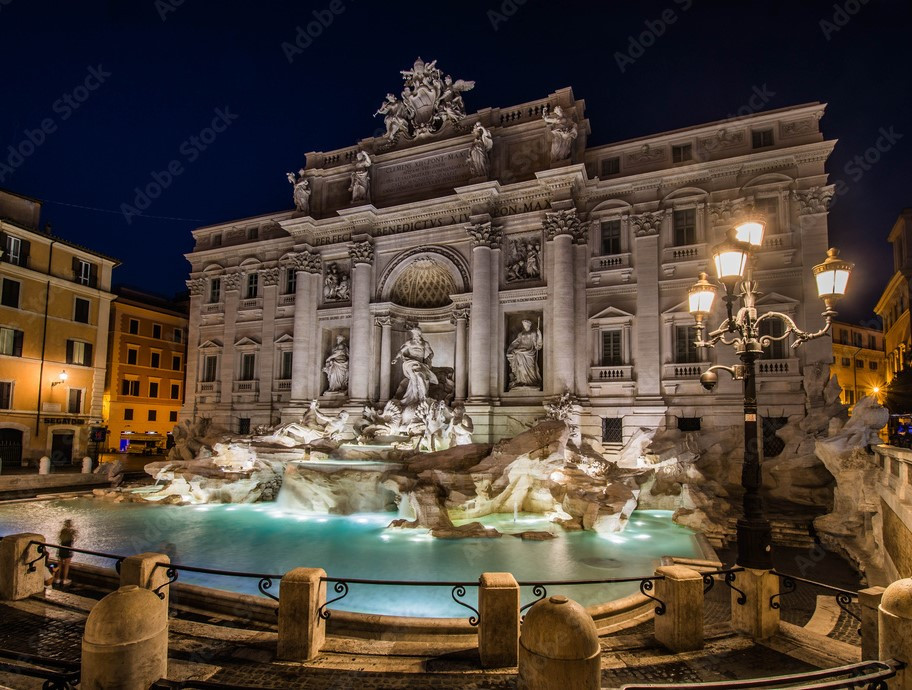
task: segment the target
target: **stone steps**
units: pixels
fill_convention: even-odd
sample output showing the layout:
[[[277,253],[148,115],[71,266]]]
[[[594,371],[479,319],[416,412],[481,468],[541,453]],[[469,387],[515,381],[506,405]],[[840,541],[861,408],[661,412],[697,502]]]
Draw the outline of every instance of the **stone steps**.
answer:
[[[805,549],[813,548],[816,543],[811,530],[813,518],[809,517],[803,517],[792,520],[773,519],[771,522],[773,545]],[[704,531],[704,535],[714,547],[719,548],[725,543],[734,543],[736,536],[736,528],[737,518],[729,518],[722,527],[717,525]]]

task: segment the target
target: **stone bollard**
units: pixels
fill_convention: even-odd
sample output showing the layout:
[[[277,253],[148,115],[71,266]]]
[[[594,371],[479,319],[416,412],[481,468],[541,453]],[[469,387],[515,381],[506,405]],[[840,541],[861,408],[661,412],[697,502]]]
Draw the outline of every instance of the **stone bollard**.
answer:
[[[0,600],[9,601],[24,599],[36,594],[44,593],[45,579],[48,575],[44,558],[35,563],[33,572],[28,572],[28,563],[40,555],[36,545],[30,545],[31,541],[45,542],[44,535],[28,533],[6,536],[0,543]]]
[[[889,684],[890,690],[912,690],[912,668],[908,667],[912,659],[912,577],[893,582],[884,590],[878,610],[879,638],[879,659],[884,661],[894,659],[906,663],[906,668],[899,670],[896,676]]]
[[[144,553],[125,558],[121,564],[120,571],[120,587],[134,585],[153,591],[160,587],[157,594],[162,594],[163,598],[159,597],[165,604],[165,610],[168,611],[170,592],[170,585],[166,585],[169,579],[167,572],[168,567],[156,567],[157,563],[170,563],[170,557],[164,554],[152,553]]]
[[[862,660],[879,660],[878,610],[885,588],[877,586],[864,589],[858,592],[861,615],[861,636]]]
[[[479,596],[479,612],[480,616],[478,636],[479,651],[482,668],[512,667],[517,665],[518,654],[520,589],[512,573],[483,573],[480,579]]]
[[[327,622],[318,616],[318,610],[326,601],[326,583],[320,579],[326,577],[326,572],[320,568],[296,568],[285,574],[280,582],[278,633],[278,658],[290,661],[305,661],[315,658],[320,652],[325,640]]]
[[[780,578],[772,572],[765,570],[746,569],[742,572],[738,572],[732,585],[743,592],[746,599],[743,605],[739,604],[738,600],[742,595],[732,588],[731,593],[732,626],[734,630],[747,634],[757,640],[769,639],[779,631],[780,610],[770,607],[770,598],[780,592]]]
[[[704,600],[702,575],[693,569],[678,565],[657,567],[656,574],[665,578],[655,581],[655,596],[666,605],[665,615],[655,615],[655,636],[657,641],[673,652],[691,651],[703,648]]]
[[[105,690],[111,688],[126,690],[145,690],[160,679],[167,677],[168,661],[168,607],[152,592],[134,585],[126,585],[107,595],[93,607],[86,621],[82,644],[81,690]]]
[[[49,456],[42,456],[39,461],[39,475],[46,475],[50,473],[51,462]]]
[[[538,602],[530,608],[524,619],[519,645],[518,681],[517,689],[524,690],[596,690],[600,688],[601,649],[595,623],[582,606],[564,596],[557,595]]]
[[[91,457],[84,457],[82,460],[82,465],[81,474],[91,474],[93,471],[93,463]]]

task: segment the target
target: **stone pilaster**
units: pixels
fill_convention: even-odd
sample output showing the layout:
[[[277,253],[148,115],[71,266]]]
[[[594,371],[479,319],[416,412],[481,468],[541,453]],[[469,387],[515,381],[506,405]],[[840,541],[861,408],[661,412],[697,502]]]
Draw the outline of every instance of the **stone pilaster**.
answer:
[[[204,278],[197,278],[186,281],[190,296],[190,300],[188,324],[187,349],[185,359],[184,405],[181,412],[181,419],[193,419],[195,415],[197,389],[199,381],[199,351],[200,339],[199,334],[202,317],[203,297],[208,281]]]
[[[291,400],[300,403],[318,397],[318,374],[317,303],[320,292],[321,257],[317,254],[304,250],[293,256],[293,265],[296,271],[296,282],[294,324],[294,336],[292,366],[292,383]]]
[[[222,410],[225,416],[221,421],[227,425],[230,418],[233,405],[233,386],[235,377],[236,357],[234,346],[236,338],[236,318],[238,309],[241,274],[237,272],[233,272],[222,275],[222,284],[224,307],[224,340],[221,355],[219,380],[220,379]],[[224,405],[228,401],[232,401],[231,405]]]
[[[544,224],[545,235],[552,254],[548,283],[552,288],[553,300],[551,326],[548,340],[552,345],[551,359],[552,370],[547,377],[546,393],[554,395],[566,392],[575,393],[575,295],[574,260],[573,241],[580,231],[580,222],[575,209],[563,209],[546,213]]]
[[[634,264],[636,268],[636,324],[637,334],[632,348],[633,360],[636,364],[637,380],[637,398],[656,402],[661,396],[662,354],[660,324],[659,275],[660,264],[659,235],[663,212],[637,214],[630,219],[634,233]]]
[[[349,393],[352,402],[362,403],[369,399],[369,386],[371,327],[369,308],[371,297],[371,286],[373,255],[373,246],[368,240],[349,244],[349,252],[351,259],[352,299],[350,342]]]
[[[390,399],[391,391],[391,361],[392,357],[391,348],[391,329],[392,321],[389,315],[383,315],[376,318],[376,324],[381,328],[380,345],[379,378],[379,402],[384,403]]]
[[[275,378],[275,320],[280,270],[277,266],[260,270],[259,278],[263,296],[263,310],[261,334],[261,345],[258,364],[259,374],[259,400],[264,403],[272,400],[273,389]]]
[[[466,228],[473,241],[472,272],[472,301],[471,308],[473,316],[470,333],[469,358],[470,372],[468,398],[474,402],[487,402],[492,394],[494,376],[492,372],[492,349],[496,348],[492,340],[493,334],[497,332],[493,322],[495,316],[493,294],[496,284],[492,288],[493,276],[493,248],[500,245],[502,232],[488,221],[470,225]]]
[[[589,242],[589,222],[581,223],[578,233],[575,237],[574,256],[574,303],[575,335],[574,339],[575,353],[575,376],[576,394],[588,397],[589,391],[588,387],[589,367],[590,357],[585,345],[587,341],[588,325],[587,286],[589,274],[589,259],[590,255]]]
[[[467,373],[467,340],[468,308],[458,308],[454,310],[452,319],[455,324],[455,358],[454,365],[455,387],[455,401],[462,401],[466,399],[468,386]]]

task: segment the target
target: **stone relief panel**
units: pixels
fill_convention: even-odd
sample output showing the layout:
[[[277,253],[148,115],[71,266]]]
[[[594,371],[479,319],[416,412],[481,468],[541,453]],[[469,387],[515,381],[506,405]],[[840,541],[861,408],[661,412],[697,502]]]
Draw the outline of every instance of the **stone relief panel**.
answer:
[[[518,312],[505,315],[505,331],[507,338],[505,349],[505,391],[524,391],[537,392],[543,389],[543,354],[542,313],[537,312]]]
[[[323,299],[324,303],[338,302],[349,302],[351,299],[351,284],[350,273],[346,268],[335,262],[331,262],[326,265],[323,281]]]
[[[541,261],[541,238],[539,233],[514,237],[510,237],[506,239],[505,264],[505,278],[507,283],[511,283],[532,280],[540,280],[542,276]]]

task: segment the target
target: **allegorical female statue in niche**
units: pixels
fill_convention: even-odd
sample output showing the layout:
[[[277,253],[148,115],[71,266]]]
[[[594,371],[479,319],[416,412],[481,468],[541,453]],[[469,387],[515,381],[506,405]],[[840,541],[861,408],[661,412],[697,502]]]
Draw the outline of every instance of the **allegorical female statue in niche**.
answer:
[[[431,368],[433,351],[430,345],[423,337],[421,329],[417,326],[409,330],[411,336],[409,340],[404,343],[391,363],[395,364],[401,361],[403,373],[408,382],[407,388],[401,399],[401,403],[403,407],[418,403],[426,399],[430,385],[439,383]]]
[[[328,358],[325,361],[323,370],[327,377],[329,385],[328,392],[346,392],[348,388],[349,370],[349,350],[346,339],[343,335],[336,336],[336,344]]]
[[[534,333],[532,330],[532,322],[525,318],[522,322],[522,329],[515,337],[508,347],[506,353],[506,357],[510,367],[509,390],[528,388],[540,389],[542,383],[542,379],[538,361],[538,352],[542,349],[543,343],[541,330],[539,326]]]

